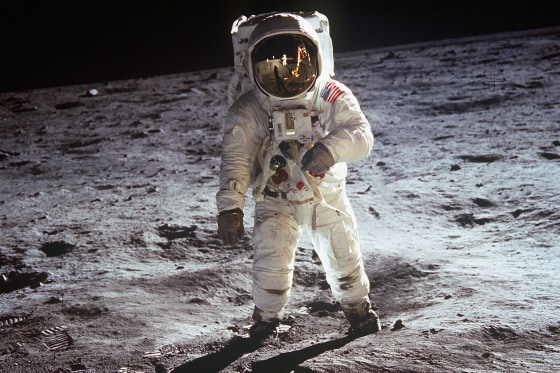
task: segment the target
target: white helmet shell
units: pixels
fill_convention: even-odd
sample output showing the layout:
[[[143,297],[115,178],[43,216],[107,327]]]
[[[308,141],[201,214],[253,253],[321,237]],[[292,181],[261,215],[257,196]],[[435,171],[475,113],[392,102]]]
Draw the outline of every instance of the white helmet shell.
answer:
[[[240,96],[249,91],[255,89],[262,93],[263,97],[268,97],[253,83],[253,77],[249,72],[250,67],[249,40],[255,29],[265,20],[274,15],[279,14],[279,12],[270,12],[247,17],[243,15],[234,21],[231,29],[234,64],[234,70],[228,85],[228,99],[229,105],[232,105]],[[304,11],[292,13],[304,18],[312,27],[318,35],[320,49],[318,53],[318,61],[320,64],[320,75],[318,79],[325,80],[335,75],[334,70],[334,61],[332,41],[330,35],[330,27],[328,18],[323,14],[317,11],[308,12]],[[306,27],[296,26],[304,32],[312,32]],[[278,29],[274,30],[267,27],[269,32],[276,33],[280,31]],[[256,32],[251,41],[256,42],[257,36]],[[269,100],[275,98],[268,96]],[[288,32],[287,28],[283,28]]]
[[[262,92],[273,101],[292,99],[305,97],[314,86],[318,78],[322,73],[322,55],[318,35],[314,28],[304,17],[291,13],[275,13],[264,19],[252,32],[248,42],[249,66],[249,77]]]

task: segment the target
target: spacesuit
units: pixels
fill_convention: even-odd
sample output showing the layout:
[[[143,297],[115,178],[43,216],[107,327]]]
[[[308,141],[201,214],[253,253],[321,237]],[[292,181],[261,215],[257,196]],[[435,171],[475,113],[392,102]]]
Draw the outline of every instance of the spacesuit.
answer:
[[[350,88],[332,78],[328,68],[324,69],[322,51],[317,32],[305,18],[293,13],[274,13],[263,20],[253,30],[248,41],[248,75],[253,86],[233,102],[229,110],[225,126],[218,191],[216,197],[218,212],[218,234],[225,244],[234,245],[244,236],[243,215],[246,193],[251,187],[255,203],[254,228],[252,238],[255,248],[253,264],[253,290],[255,330],[264,325],[270,330],[284,318],[284,309],[291,291],[297,243],[304,229],[310,232],[314,248],[323,265],[333,296],[339,303],[353,330],[366,333],[377,332],[380,328],[379,319],[372,309],[368,294],[370,289],[361,254],[355,216],[346,193],[347,162],[360,161],[370,154],[374,141],[370,126]]]

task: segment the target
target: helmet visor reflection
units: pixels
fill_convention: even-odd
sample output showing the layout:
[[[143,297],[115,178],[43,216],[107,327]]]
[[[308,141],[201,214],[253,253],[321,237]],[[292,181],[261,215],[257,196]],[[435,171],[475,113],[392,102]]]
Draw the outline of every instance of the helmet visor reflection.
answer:
[[[287,98],[296,96],[310,89],[313,85],[318,74],[316,52],[314,44],[306,37],[299,35],[279,35],[264,40],[257,45],[252,54],[252,60],[255,80],[264,92],[277,97]]]

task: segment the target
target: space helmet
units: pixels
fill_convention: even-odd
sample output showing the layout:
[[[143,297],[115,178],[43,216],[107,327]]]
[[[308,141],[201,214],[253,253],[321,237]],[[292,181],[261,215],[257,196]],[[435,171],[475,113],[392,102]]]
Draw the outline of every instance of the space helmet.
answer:
[[[274,100],[283,100],[303,97],[314,87],[321,70],[321,56],[317,33],[310,23],[301,16],[290,13],[277,13],[265,19],[254,29],[249,40],[250,76],[254,83],[265,95]]]

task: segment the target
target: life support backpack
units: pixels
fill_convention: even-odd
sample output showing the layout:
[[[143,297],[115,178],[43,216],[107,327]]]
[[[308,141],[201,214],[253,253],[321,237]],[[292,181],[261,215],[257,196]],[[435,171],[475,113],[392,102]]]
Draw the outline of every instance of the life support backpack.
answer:
[[[255,27],[266,18],[279,12],[271,12],[247,17],[243,15],[238,18],[233,24],[231,30],[234,59],[234,71],[228,86],[228,101],[230,106],[244,93],[255,88],[255,87],[248,74],[248,68],[249,58],[248,53],[249,39]],[[330,35],[329,23],[328,18],[323,14],[316,11],[312,12],[290,12],[301,17],[302,17],[310,23],[318,34],[322,57],[322,67],[331,77],[334,76],[334,62],[332,42]]]

